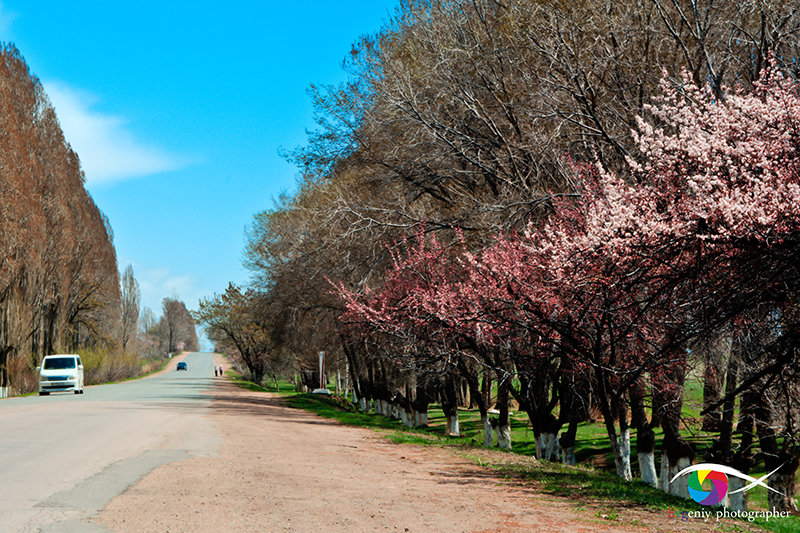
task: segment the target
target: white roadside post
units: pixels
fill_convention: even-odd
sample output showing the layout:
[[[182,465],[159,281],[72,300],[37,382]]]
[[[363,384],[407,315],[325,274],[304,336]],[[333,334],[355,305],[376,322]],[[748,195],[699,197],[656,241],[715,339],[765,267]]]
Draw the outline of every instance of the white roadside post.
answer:
[[[324,351],[319,351],[319,365],[320,383],[320,387],[311,392],[313,394],[317,394],[330,395],[331,391],[325,388],[324,377]]]

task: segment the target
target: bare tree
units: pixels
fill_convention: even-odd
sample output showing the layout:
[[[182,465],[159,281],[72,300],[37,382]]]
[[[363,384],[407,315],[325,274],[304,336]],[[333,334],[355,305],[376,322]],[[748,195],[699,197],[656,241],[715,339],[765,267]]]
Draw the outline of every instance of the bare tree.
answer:
[[[139,285],[134,276],[133,267],[129,264],[123,273],[122,280],[122,291],[121,298],[122,308],[121,331],[122,335],[121,339],[123,352],[125,350],[130,340],[136,336],[140,311],[140,307],[141,293]]]
[[[194,351],[198,350],[198,341],[194,323],[191,315],[183,302],[176,297],[163,298],[162,305],[162,316],[159,322],[159,327],[166,345],[166,351],[171,354],[181,350]]]
[[[228,353],[245,366],[252,381],[260,384],[266,375],[274,376],[279,353],[279,348],[285,325],[284,321],[270,312],[270,302],[262,295],[252,292],[243,292],[231,283],[224,293],[201,301],[198,311],[193,314],[199,323],[205,324],[210,338],[221,346],[229,345],[231,349]]]
[[[138,325],[141,332],[145,334],[150,334],[152,329],[156,326],[157,320],[153,311],[148,306],[144,306],[141,311],[139,317],[139,321]]]

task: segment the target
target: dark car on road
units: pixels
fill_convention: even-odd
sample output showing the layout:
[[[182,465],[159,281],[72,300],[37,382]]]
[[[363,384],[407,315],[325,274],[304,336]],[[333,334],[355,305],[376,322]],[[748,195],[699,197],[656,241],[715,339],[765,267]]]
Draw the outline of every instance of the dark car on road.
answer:
[[[177,363],[176,370],[188,370],[188,368],[187,363],[182,361]]]

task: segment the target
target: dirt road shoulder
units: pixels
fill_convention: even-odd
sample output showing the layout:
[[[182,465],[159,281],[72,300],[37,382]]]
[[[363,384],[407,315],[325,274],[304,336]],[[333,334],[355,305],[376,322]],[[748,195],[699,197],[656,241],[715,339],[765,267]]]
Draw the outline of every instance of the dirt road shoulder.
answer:
[[[605,519],[593,509],[576,507],[573,502],[541,494],[531,485],[505,479],[445,450],[389,443],[370,430],[346,426],[305,412],[286,407],[278,396],[238,389],[225,379],[213,390],[214,400],[209,414],[224,441],[220,457],[196,457],[157,468],[123,494],[111,501],[98,516],[96,522],[117,532],[165,531],[174,532],[314,531],[324,529],[331,531],[487,532],[546,531],[681,531],[680,523],[648,511],[637,512],[624,524]],[[693,522],[691,531],[712,530],[706,529]]]

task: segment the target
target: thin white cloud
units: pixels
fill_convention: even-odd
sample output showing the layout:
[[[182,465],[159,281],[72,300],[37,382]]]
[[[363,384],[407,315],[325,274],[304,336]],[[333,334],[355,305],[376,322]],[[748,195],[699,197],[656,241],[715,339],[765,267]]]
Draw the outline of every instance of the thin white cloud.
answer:
[[[161,173],[186,167],[189,161],[136,138],[129,130],[127,121],[120,117],[101,113],[92,108],[99,100],[91,94],[73,89],[62,83],[52,81],[43,83],[45,89],[56,110],[65,137],[79,157],[88,183],[93,184],[106,183]]]
[[[142,304],[152,308],[158,315],[161,311],[161,301],[166,297],[171,297],[177,293],[187,306],[192,308],[202,295],[202,291],[198,290],[196,286],[196,279],[188,275],[178,275],[174,273],[167,267],[162,267],[144,270],[140,272],[134,264],[135,275],[140,285],[142,296]]]

